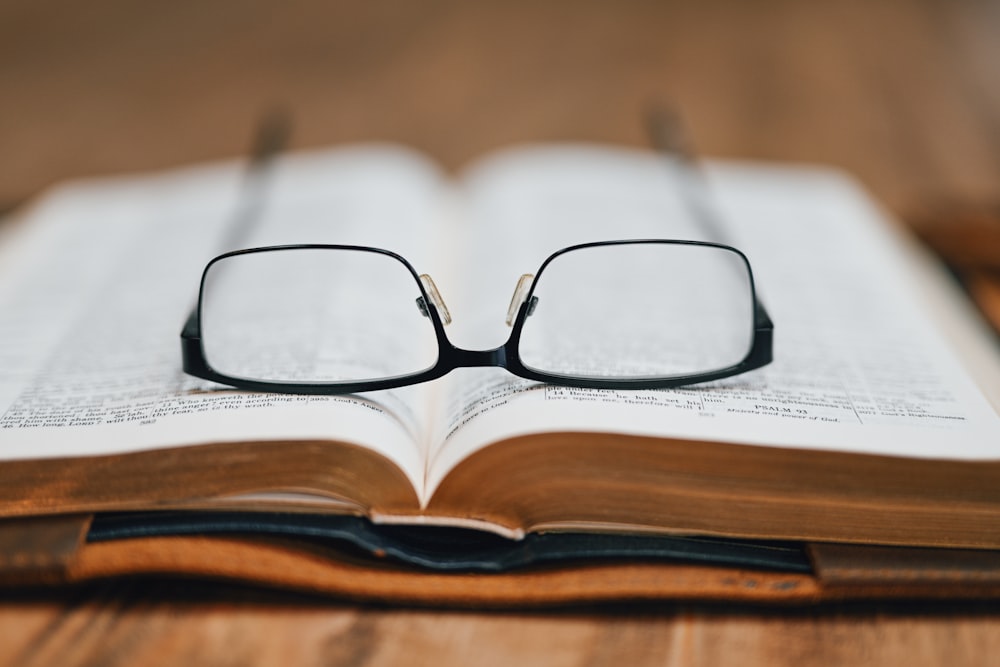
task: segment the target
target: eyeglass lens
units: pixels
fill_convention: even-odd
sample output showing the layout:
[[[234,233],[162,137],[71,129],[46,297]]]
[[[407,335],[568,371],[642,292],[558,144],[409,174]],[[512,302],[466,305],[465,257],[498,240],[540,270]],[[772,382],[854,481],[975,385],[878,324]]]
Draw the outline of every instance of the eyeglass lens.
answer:
[[[749,352],[753,337],[753,293],[749,270],[742,256],[728,249],[714,246],[662,243],[642,243],[585,247],[558,255],[539,273],[535,287],[532,314],[524,323],[519,348],[522,363],[533,370],[567,376],[613,379],[664,378],[712,372],[738,364]]]
[[[421,295],[417,279],[401,261],[383,253],[345,249],[319,248],[288,248],[232,255],[216,261],[207,270],[203,284],[201,312],[202,343],[208,365],[223,375],[258,381],[311,383],[367,381],[417,373],[435,366],[439,353],[433,325],[422,313],[416,301]]]

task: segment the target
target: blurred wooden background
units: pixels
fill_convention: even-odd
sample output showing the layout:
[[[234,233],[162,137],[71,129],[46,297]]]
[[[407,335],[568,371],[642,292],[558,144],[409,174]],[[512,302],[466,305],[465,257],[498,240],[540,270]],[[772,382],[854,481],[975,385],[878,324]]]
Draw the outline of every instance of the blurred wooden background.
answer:
[[[14,203],[59,180],[79,176],[160,167],[241,154],[260,111],[274,104],[286,105],[296,117],[296,146],[376,139],[400,141],[425,151],[452,168],[494,147],[514,142],[577,139],[642,144],[639,110],[655,94],[671,98],[682,108],[700,150],[713,155],[832,163],[854,172],[884,201],[897,209],[938,196],[976,201],[1000,199],[1000,4],[987,0],[849,0],[818,2],[783,0],[677,2],[577,0],[570,2],[424,0],[420,2],[324,2],[308,0],[181,0],[169,3],[131,0],[5,0],[0,3],[0,202]]]
[[[452,169],[493,148],[513,142],[583,140],[643,144],[640,110],[652,96],[669,97],[680,107],[703,154],[835,164],[852,172],[894,210],[916,221],[930,219],[946,243],[965,218],[993,220],[1000,201],[1000,3],[984,0],[913,0],[628,2],[507,0],[337,3],[300,1],[0,0],[0,210],[14,207],[61,179],[163,167],[242,154],[259,113],[278,103],[295,113],[295,146],[384,139],[413,145]],[[756,610],[674,605],[549,613],[500,614],[380,609],[212,585],[141,580],[96,585],[69,591],[17,593],[0,602],[0,664],[351,664],[532,664],[559,665],[663,664],[984,664],[1000,655],[1000,606],[927,604]],[[982,271],[1000,251],[988,235],[972,246]]]

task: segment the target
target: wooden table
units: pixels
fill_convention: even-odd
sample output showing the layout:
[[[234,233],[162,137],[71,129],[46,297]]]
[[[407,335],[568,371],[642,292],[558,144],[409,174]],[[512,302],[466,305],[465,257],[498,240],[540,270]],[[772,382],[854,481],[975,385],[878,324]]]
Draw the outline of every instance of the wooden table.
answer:
[[[851,170],[895,212],[916,217],[944,202],[986,207],[1000,201],[1000,4],[981,1],[700,2],[466,2],[329,3],[242,1],[152,3],[128,1],[8,0],[0,5],[0,206],[10,208],[58,180],[234,156],[243,152],[256,117],[269,105],[282,104],[296,115],[296,146],[376,139],[407,142],[453,169],[490,149],[513,142],[579,140],[643,144],[640,109],[653,96],[669,97],[682,110],[703,153],[759,159],[825,162]],[[105,583],[66,591],[4,592],[0,607],[0,664],[387,664],[796,664],[986,664],[1000,655],[1000,605],[891,605],[777,609],[676,605],[518,613],[479,613],[376,608],[205,583],[141,580]]]

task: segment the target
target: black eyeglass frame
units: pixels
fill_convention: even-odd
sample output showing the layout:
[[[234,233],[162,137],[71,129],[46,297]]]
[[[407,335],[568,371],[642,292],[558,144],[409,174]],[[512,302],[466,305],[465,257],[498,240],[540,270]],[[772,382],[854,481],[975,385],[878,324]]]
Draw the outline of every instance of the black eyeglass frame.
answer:
[[[310,244],[279,245],[238,250],[217,256],[208,263],[202,275],[198,303],[185,323],[181,335],[183,370],[193,376],[246,390],[313,395],[333,395],[382,390],[417,384],[437,379],[458,368],[475,367],[500,367],[519,377],[560,386],[600,389],[663,389],[727,378],[765,366],[773,360],[773,322],[757,296],[752,270],[748,259],[740,250],[727,245],[703,241],[660,239],[630,239],[592,242],[565,247],[548,256],[535,274],[511,324],[511,332],[506,342],[497,348],[486,350],[468,350],[456,347],[448,339],[441,316],[413,266],[403,257],[391,251],[375,247],[350,245]],[[218,373],[207,361],[202,340],[200,323],[206,276],[216,262],[239,255],[296,249],[345,250],[377,253],[398,260],[413,277],[433,327],[438,346],[438,359],[432,367],[414,373],[367,381],[298,382],[254,380]],[[522,364],[518,350],[522,329],[529,315],[537,282],[551,261],[566,253],[587,248],[633,244],[662,244],[711,247],[731,251],[741,259],[747,270],[753,303],[753,334],[750,347],[745,357],[734,365],[702,373],[673,376],[622,379],[575,376],[538,371]]]

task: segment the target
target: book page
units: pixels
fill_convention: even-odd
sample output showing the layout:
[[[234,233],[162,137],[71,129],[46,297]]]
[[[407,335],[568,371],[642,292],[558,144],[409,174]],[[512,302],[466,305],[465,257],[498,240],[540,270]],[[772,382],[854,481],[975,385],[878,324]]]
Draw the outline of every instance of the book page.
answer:
[[[358,396],[307,396],[260,394],[230,389],[182,373],[179,332],[195,302],[201,273],[208,259],[233,247],[222,247],[241,196],[242,164],[229,164],[64,186],[44,199],[7,230],[0,253],[0,460],[101,455],[197,443],[257,440],[342,440],[366,446],[393,460],[418,487],[423,478],[426,398],[422,388],[407,388]],[[432,248],[427,238],[444,181],[433,167],[403,150],[371,147],[294,155],[279,162],[264,196],[263,218],[240,246],[288,243],[357,243],[393,249],[419,265],[428,263]]]
[[[540,149],[509,152],[479,166],[467,176],[468,251],[462,257],[468,281],[452,310],[457,323],[467,316],[465,328],[455,332],[454,342],[476,348],[496,347],[507,339],[502,317],[518,275],[535,271],[547,255],[571,243],[622,238],[672,238],[719,241],[737,246],[750,257],[759,293],[775,323],[774,362],[768,367],[726,380],[671,390],[618,391],[563,388],[518,379],[499,369],[467,369],[451,381],[428,477],[428,494],[457,463],[481,447],[509,437],[548,431],[585,431],[943,459],[1000,459],[1000,420],[941,335],[916,286],[906,258],[878,212],[852,183],[831,171],[732,164],[714,165],[710,170],[712,192],[723,214],[724,231],[706,229],[691,220],[676,193],[676,178],[663,159],[648,153],[596,148]]]

